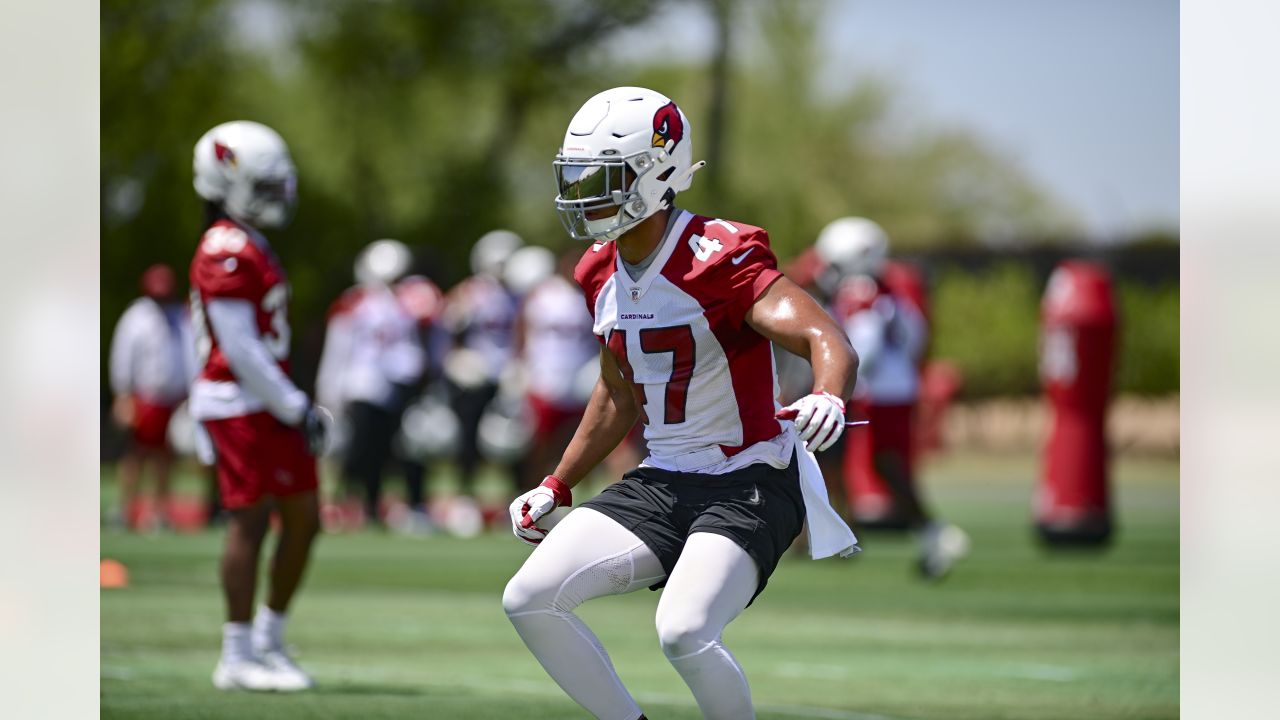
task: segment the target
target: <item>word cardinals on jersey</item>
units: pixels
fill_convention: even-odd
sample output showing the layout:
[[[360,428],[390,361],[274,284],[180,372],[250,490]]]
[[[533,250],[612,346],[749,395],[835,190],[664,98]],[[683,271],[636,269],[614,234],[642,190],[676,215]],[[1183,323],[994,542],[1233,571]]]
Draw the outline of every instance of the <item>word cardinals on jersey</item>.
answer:
[[[766,459],[757,453],[789,454],[790,447],[752,449],[760,442],[778,438],[783,429],[774,417],[777,390],[771,343],[743,321],[752,304],[781,276],[763,228],[678,211],[653,263],[635,280],[625,271],[613,242],[593,244],[579,263],[574,275],[584,291],[596,338],[608,347],[633,390],[640,409],[650,456],[646,463],[667,469],[719,473]]]
[[[262,342],[287,376],[289,369],[290,328],[288,322],[289,287],[283,267],[262,237],[253,229],[224,218],[211,225],[201,238],[190,270],[192,324],[196,337],[197,364],[201,367],[196,384],[220,384],[223,390],[201,398],[203,407],[197,419],[210,419],[247,414],[262,409],[260,402],[237,391],[236,379],[205,318],[205,307],[211,299],[232,299],[249,301],[256,310],[256,323]]]

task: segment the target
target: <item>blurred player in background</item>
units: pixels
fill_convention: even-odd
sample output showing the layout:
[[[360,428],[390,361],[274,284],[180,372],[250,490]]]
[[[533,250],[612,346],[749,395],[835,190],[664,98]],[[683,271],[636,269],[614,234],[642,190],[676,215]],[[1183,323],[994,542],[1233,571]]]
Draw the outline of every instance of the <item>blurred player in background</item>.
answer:
[[[155,482],[155,520],[159,528],[169,527],[170,495],[170,474],[173,457],[167,438],[167,430],[174,411],[186,397],[191,373],[189,353],[185,346],[191,342],[187,309],[177,300],[175,272],[168,265],[156,264],[147,268],[140,279],[143,296],[131,303],[116,325],[110,349],[109,376],[114,398],[111,414],[119,425],[130,430],[129,446],[119,464],[120,505],[114,520],[130,530],[136,529],[139,483],[145,466],[150,466]]]
[[[832,304],[839,285],[839,273],[825,263],[814,247],[810,246],[790,261],[783,270],[784,276],[809,293],[830,315],[836,317]],[[827,451],[816,456],[824,477],[832,504],[846,521],[852,513],[852,505],[846,485],[844,461],[846,446],[855,434],[865,432],[865,428],[857,428],[840,436]],[[779,386],[779,397],[782,403],[792,402],[806,395],[812,386],[813,378],[811,365],[802,358],[775,345],[774,358]],[[806,539],[802,534],[793,547],[793,552],[800,554],[807,552]]]
[[[446,293],[443,323],[455,339],[453,348],[445,359],[445,376],[449,386],[452,406],[461,426],[457,458],[460,476],[460,496],[451,503],[459,527],[474,527],[474,523],[462,519],[465,514],[479,519],[480,511],[474,500],[474,485],[476,472],[483,457],[480,444],[480,425],[485,412],[497,395],[501,378],[514,358],[514,329],[518,301],[502,281],[503,272],[509,257],[525,243],[513,231],[498,229],[485,234],[474,245],[470,258],[473,274]],[[512,464],[506,464],[514,485],[519,477]]]
[[[533,434],[521,490],[532,489],[550,471],[563,453],[586,407],[594,379],[582,390],[584,373],[598,373],[598,347],[594,339],[591,316],[583,305],[581,291],[573,281],[573,270],[578,258],[575,253],[567,253],[558,261],[548,249],[529,246],[513,255],[508,271],[509,285],[523,296],[516,334],[517,352],[522,364],[526,380],[526,399],[533,422]],[[520,278],[521,273],[529,278],[540,276],[533,284]]]
[[[943,577],[968,549],[968,537],[957,527],[933,518],[925,507],[916,482],[913,461],[913,412],[920,395],[919,366],[927,341],[927,327],[917,303],[891,292],[883,279],[888,253],[888,237],[880,226],[866,218],[846,217],[829,223],[820,234],[814,247],[827,266],[838,272],[839,280],[832,306],[861,359],[855,405],[870,421],[868,432],[874,471],[883,479],[907,526],[916,533],[919,549],[918,566],[924,577]],[[851,441],[846,452],[856,451]]]
[[[322,452],[330,419],[289,379],[290,328],[288,318],[289,286],[281,263],[258,228],[282,228],[290,219],[296,196],[295,168],[283,139],[271,129],[255,122],[237,121],[217,125],[200,138],[194,150],[194,186],[205,203],[206,225],[191,265],[191,308],[200,372],[191,390],[191,414],[205,426],[213,445],[223,503],[229,515],[221,575],[227,610],[221,656],[212,678],[218,689],[293,691],[312,686],[311,678],[292,661],[283,644],[287,613],[304,574],[319,525],[315,456]],[[259,555],[274,510],[280,517],[280,531],[270,568],[267,601],[252,618]]]
[[[571,237],[592,241],[574,274],[583,289],[600,344],[600,376],[582,421],[553,475],[511,503],[513,532],[537,548],[505,589],[503,606],[525,644],[565,692],[599,719],[632,720],[644,717],[595,636],[572,610],[588,599],[666,585],[657,609],[657,631],[664,653],[692,691],[704,717],[739,720],[755,717],[744,671],[721,641],[722,630],[762,591],[782,554],[808,521],[814,557],[856,552],[856,538],[829,505],[812,450],[824,450],[844,431],[844,402],[853,389],[858,359],[842,331],[812,298],[778,272],[764,229],[702,216],[674,208],[674,199],[704,162],[693,162],[691,127],[676,103],[651,90],[628,87],[607,91],[590,99],[574,116],[554,165],[558,185],[557,208]],[[642,464],[561,520],[549,534],[538,520],[572,502],[572,489],[620,443],[638,419],[644,422],[649,455]],[[771,341],[811,360],[816,378],[811,393],[786,410],[795,423],[779,421]]]
[[[425,481],[428,463],[436,455],[425,451],[407,438],[406,419],[414,406],[423,402],[430,393],[444,395],[441,387],[443,360],[449,344],[448,334],[439,323],[444,307],[444,295],[436,283],[422,275],[410,275],[399,280],[394,287],[396,298],[416,324],[416,337],[425,354],[425,368],[421,380],[405,399],[405,410],[400,419],[400,430],[393,442],[392,453],[399,461],[406,487],[406,513],[392,512],[386,521],[394,531],[415,535],[430,534],[435,528],[428,511]],[[449,434],[433,423],[428,426],[434,442],[443,447],[453,447],[457,443],[448,439]],[[456,417],[450,413],[449,419],[456,428]],[[447,411],[447,405],[441,404],[441,409]]]
[[[331,309],[316,384],[317,399],[326,407],[333,409],[347,438],[343,455],[343,477],[348,488],[358,488],[363,492],[365,521],[379,526],[383,521],[381,509],[383,472],[392,455],[392,443],[408,400],[416,393],[426,369],[426,353],[422,344],[417,320],[397,294],[394,285],[409,269],[412,259],[411,251],[401,242],[384,238],[367,246],[357,258],[354,272],[357,285],[343,294]],[[426,513],[422,474],[414,467],[406,478],[408,506],[425,519]]]

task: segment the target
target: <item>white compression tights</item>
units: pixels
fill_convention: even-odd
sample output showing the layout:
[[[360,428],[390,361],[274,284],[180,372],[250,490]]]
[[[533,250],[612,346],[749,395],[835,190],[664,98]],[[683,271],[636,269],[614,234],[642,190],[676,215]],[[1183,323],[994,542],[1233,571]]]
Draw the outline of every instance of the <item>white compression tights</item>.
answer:
[[[588,599],[646,588],[666,576],[657,558],[637,536],[608,517],[589,508],[578,508],[563,519],[534,552],[508,584],[503,597],[504,608],[520,636],[549,674],[571,698],[601,720],[636,720],[642,712],[623,685],[598,639],[572,611]],[[741,720],[754,717],[747,681],[735,658],[721,643],[721,631],[748,604],[757,586],[758,572],[754,562],[736,543],[718,534],[696,533],[690,536],[660,598],[656,618],[657,631],[664,653],[691,689],[705,718]]]

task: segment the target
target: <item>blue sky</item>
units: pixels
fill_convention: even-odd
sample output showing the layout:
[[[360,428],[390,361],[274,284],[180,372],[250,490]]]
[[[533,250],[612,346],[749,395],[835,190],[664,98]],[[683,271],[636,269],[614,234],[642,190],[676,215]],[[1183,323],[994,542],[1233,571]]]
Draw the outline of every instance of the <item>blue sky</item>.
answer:
[[[1179,118],[1179,29],[1177,0],[829,0],[820,38],[824,66],[816,69],[824,87],[835,88],[866,72],[894,80],[901,113],[922,123],[968,127],[1019,166],[1073,214],[1094,240],[1107,241],[1151,229],[1173,229],[1178,224]],[[623,33],[620,54],[637,58],[652,51],[655,34],[665,50],[692,57],[704,57],[712,28],[699,4],[683,3],[655,17],[649,26]]]

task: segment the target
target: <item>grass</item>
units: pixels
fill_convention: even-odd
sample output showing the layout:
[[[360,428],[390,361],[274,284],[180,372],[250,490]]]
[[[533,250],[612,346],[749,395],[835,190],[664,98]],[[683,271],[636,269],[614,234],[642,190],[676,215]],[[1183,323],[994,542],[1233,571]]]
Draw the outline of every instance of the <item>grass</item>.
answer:
[[[745,667],[762,719],[816,718],[940,720],[1178,718],[1178,469],[1176,460],[1122,460],[1115,465],[1119,531],[1113,548],[1101,553],[1047,554],[1032,542],[1029,507],[1037,460],[1030,456],[957,455],[929,464],[925,481],[937,509],[971,533],[975,550],[954,575],[938,585],[924,585],[909,573],[913,546],[903,537],[867,534],[862,555],[847,561],[790,558],[782,563],[766,591],[726,632],[726,642]],[[289,630],[302,662],[318,679],[317,691],[286,697],[215,692],[208,680],[218,653],[222,606],[215,578],[220,534],[137,536],[104,530],[102,552],[127,564],[131,586],[101,593],[101,698],[103,718],[307,718],[574,718],[587,716],[562,694],[520,642],[499,607],[502,587],[527,554],[524,547],[502,532],[467,541],[438,537],[415,539],[369,533],[324,536]],[[620,674],[652,718],[699,718],[687,689],[661,655],[652,625],[656,596],[644,591],[590,602],[580,612],[602,639]],[[111,498],[110,473],[104,473],[104,497]]]

